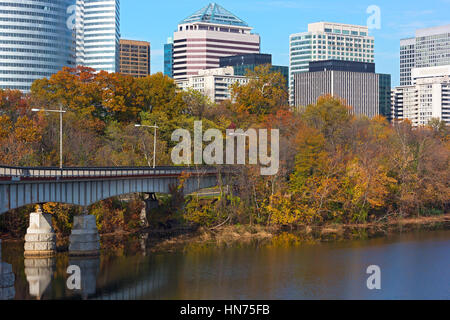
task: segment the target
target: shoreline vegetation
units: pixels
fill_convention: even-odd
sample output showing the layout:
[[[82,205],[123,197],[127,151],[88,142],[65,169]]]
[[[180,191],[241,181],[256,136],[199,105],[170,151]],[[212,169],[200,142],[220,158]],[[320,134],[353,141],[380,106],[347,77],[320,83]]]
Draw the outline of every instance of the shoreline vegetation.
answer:
[[[148,243],[148,252],[155,253],[162,253],[181,252],[187,248],[197,247],[220,248],[254,244],[285,247],[290,246],[297,246],[313,244],[342,242],[356,240],[365,240],[388,237],[415,232],[428,231],[450,231],[450,214],[427,217],[402,218],[396,217],[385,221],[359,224],[331,224],[311,226],[299,226],[293,229],[289,228],[242,225],[223,226],[212,230],[204,227],[196,228],[176,228],[172,230],[157,230],[145,228],[137,232],[119,231],[101,235],[102,248],[106,249],[116,246],[125,239],[138,239],[145,235],[149,236],[145,238]],[[67,251],[68,245],[68,237],[58,239],[58,252],[62,253]],[[24,240],[0,234],[6,243],[11,242],[20,242]]]
[[[343,225],[335,224],[329,224],[321,226],[300,226],[294,229],[286,228],[243,225],[225,226],[214,230],[203,228],[197,230],[186,234],[170,236],[166,238],[162,238],[155,237],[151,251],[158,252],[167,252],[179,250],[186,246],[204,246],[223,247],[255,243],[285,245],[297,245],[328,242],[336,242],[352,240],[366,240],[376,238],[385,237],[418,231],[433,231],[450,230],[450,214],[446,214],[441,216],[408,218],[396,218],[385,222]],[[115,235],[107,235],[106,238],[110,237]]]
[[[224,239],[225,243],[234,239],[275,237],[285,231],[296,230],[307,238],[336,239],[354,234],[390,233],[389,222],[398,217],[428,221],[426,217],[436,217],[450,212],[450,127],[439,119],[433,119],[426,125],[415,128],[410,121],[390,122],[382,115],[371,118],[353,113],[351,106],[337,97],[327,95],[319,98],[316,103],[295,110],[289,106],[285,80],[280,73],[271,73],[269,65],[257,67],[249,76],[248,84],[231,86],[231,99],[216,104],[198,91],[180,91],[172,79],[160,73],[139,79],[116,73],[98,72],[84,67],[66,68],[47,79],[35,80],[28,95],[14,90],[0,90],[0,164],[12,166],[33,166],[56,167],[59,162],[59,115],[31,112],[33,108],[42,109],[62,105],[64,109],[63,162],[65,167],[118,167],[153,166],[154,146],[153,131],[136,128],[135,124],[158,125],[156,166],[173,166],[171,155],[177,144],[171,139],[175,129],[187,129],[193,137],[195,123],[201,120],[203,130],[216,129],[226,135],[227,130],[241,129],[248,132],[263,129],[279,129],[279,148],[272,149],[275,141],[267,141],[270,151],[279,153],[279,171],[273,176],[261,176],[261,165],[246,164],[227,167],[226,183],[219,177],[220,197],[205,197],[198,194],[184,197],[183,186],[190,175],[181,175],[178,186],[172,186],[169,195],[158,195],[159,207],[145,214],[151,230],[180,230],[186,234],[191,230],[214,230],[203,233],[204,241]],[[104,236],[112,233],[137,234],[147,224],[142,222],[145,194],[131,194],[104,200],[87,207],[88,212],[96,217],[99,233]],[[54,228],[61,242],[71,234],[74,216],[83,214],[82,208],[58,203],[45,203],[42,210],[52,215]],[[29,224],[29,216],[35,207],[29,206],[0,215],[0,233],[23,239]],[[223,150],[210,140],[204,147],[219,157]],[[253,147],[247,140],[245,158]]]

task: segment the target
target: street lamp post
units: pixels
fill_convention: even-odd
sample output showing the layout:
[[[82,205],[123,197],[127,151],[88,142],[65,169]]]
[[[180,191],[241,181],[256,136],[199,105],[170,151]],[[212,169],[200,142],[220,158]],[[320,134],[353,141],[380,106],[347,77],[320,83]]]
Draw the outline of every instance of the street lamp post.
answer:
[[[155,124],[154,126],[142,125],[136,124],[135,127],[139,127],[152,128],[154,129],[154,144],[153,161],[153,168],[156,168],[156,152],[157,134],[157,129],[159,129],[155,122]]]
[[[48,112],[59,113],[60,119],[60,169],[64,168],[63,167],[63,114],[67,112],[62,109],[62,105],[60,105],[60,109],[58,110],[37,109],[32,109],[32,112]]]

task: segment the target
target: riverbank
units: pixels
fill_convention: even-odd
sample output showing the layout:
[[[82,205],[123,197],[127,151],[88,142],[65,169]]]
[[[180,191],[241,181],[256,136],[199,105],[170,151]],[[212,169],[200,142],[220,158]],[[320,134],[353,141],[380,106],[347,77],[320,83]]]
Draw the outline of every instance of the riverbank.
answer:
[[[440,216],[393,219],[385,222],[381,222],[361,224],[329,224],[321,226],[300,226],[295,229],[291,229],[245,225],[226,226],[213,230],[202,228],[198,229],[196,232],[183,234],[153,241],[150,251],[156,252],[179,251],[186,247],[191,247],[195,246],[202,247],[215,246],[219,247],[230,246],[236,246],[253,243],[258,244],[281,244],[292,245],[306,243],[335,242],[353,240],[366,240],[376,238],[387,237],[398,234],[403,234],[418,231],[427,231],[450,230],[450,214]]]
[[[252,244],[261,245],[300,245],[306,243],[335,242],[354,240],[366,240],[376,238],[388,237],[393,235],[409,233],[415,231],[427,231],[450,230],[450,214],[437,216],[408,218],[392,218],[387,221],[361,224],[329,224],[313,226],[300,226],[293,228],[268,227],[256,225],[241,225],[223,226],[217,229],[197,228],[178,228],[166,230],[143,229],[138,232],[119,231],[101,235],[102,247],[107,248],[119,246],[123,239],[145,239],[149,252],[173,252],[182,251],[186,248],[199,247],[229,247]],[[58,252],[65,252],[68,248],[68,238],[59,238],[57,242]],[[1,234],[2,241],[20,242],[24,239],[17,239]]]

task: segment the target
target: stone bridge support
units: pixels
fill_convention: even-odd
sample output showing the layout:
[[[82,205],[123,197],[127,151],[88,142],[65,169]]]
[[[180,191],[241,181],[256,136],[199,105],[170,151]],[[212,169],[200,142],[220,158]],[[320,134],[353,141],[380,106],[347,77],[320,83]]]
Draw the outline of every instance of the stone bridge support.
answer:
[[[92,215],[83,215],[74,217],[74,220],[72,232],[70,238],[69,255],[77,257],[78,256],[98,256],[100,253],[100,239],[96,223],[96,217]]]
[[[144,227],[148,227],[149,225],[148,220],[149,222],[149,217],[152,209],[155,209],[159,207],[159,202],[157,198],[155,193],[148,193],[144,195],[144,199],[143,201],[145,205],[141,212],[140,216],[141,222]]]
[[[42,212],[41,206],[38,206],[37,211],[30,214],[30,222],[25,239],[25,257],[51,257],[55,255],[56,251],[56,235],[52,226],[52,219],[50,214],[46,214]]]

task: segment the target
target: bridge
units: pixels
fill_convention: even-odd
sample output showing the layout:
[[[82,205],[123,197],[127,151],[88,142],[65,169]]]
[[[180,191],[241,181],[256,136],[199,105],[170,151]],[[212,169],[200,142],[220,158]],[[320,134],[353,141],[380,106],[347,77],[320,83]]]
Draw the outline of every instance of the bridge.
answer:
[[[39,204],[51,202],[81,206],[87,207],[97,202],[118,196],[135,193],[170,193],[171,188],[180,185],[180,178],[184,178],[183,193],[187,195],[199,190],[216,186],[218,183],[219,169],[212,167],[162,167],[152,168],[142,167],[128,168],[124,167],[110,168],[70,168],[58,169],[54,168],[10,167],[0,166],[0,215],[12,210],[28,205]]]

